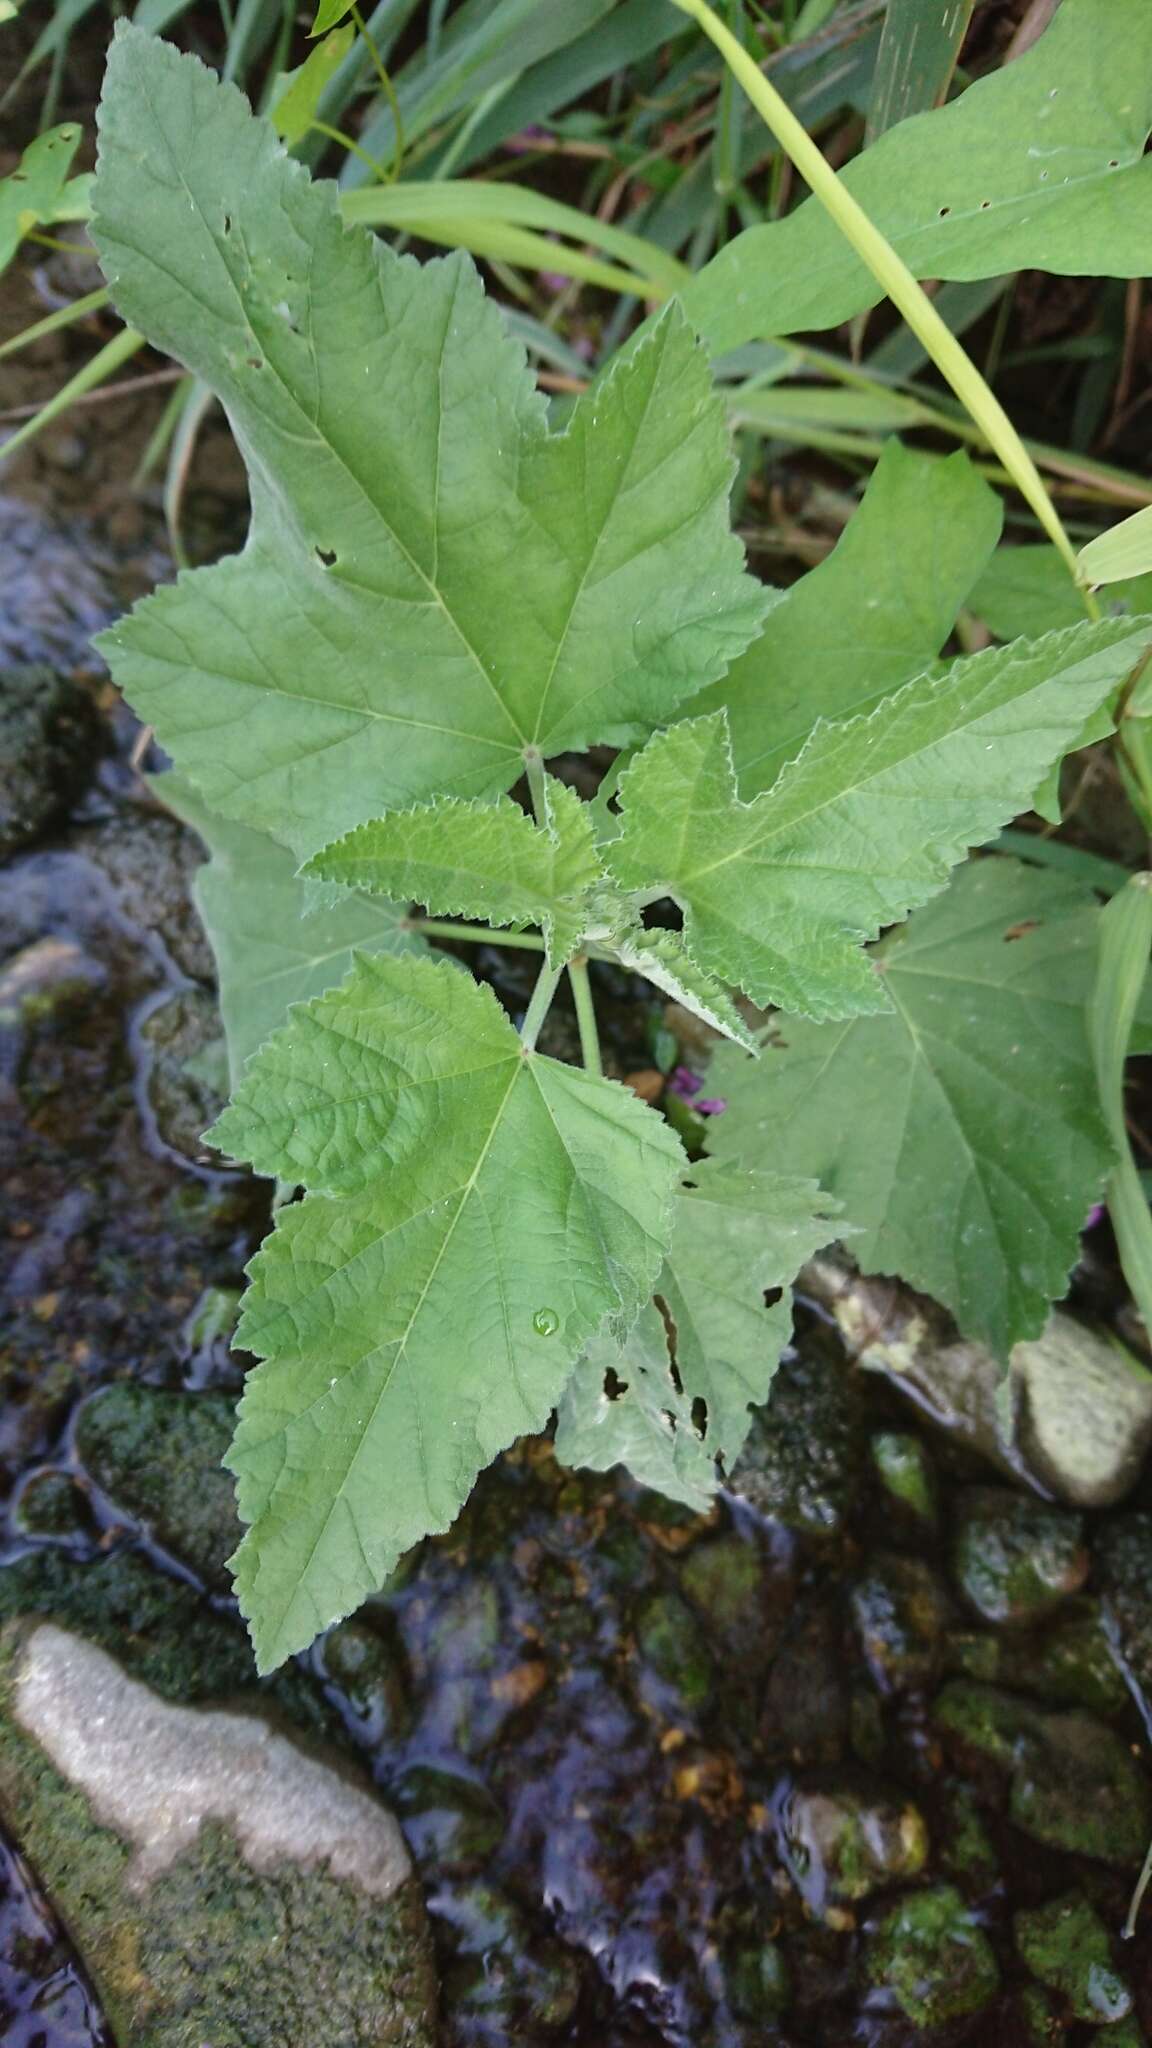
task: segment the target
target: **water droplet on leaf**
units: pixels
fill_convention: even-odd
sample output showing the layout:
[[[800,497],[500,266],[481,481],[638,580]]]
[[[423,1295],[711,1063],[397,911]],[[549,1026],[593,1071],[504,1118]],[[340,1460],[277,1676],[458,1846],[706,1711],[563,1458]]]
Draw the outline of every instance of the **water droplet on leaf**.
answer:
[[[537,1335],[545,1338],[556,1334],[560,1326],[560,1318],[556,1311],[549,1307],[542,1307],[536,1311],[533,1317],[533,1327]]]

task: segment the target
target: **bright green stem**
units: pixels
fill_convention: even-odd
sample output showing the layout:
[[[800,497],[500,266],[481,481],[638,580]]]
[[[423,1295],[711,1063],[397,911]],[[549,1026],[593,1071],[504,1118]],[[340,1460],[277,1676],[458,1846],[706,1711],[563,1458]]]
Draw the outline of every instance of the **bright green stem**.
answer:
[[[491,944],[541,952],[546,948],[542,937],[535,934],[495,931],[485,926],[473,926],[446,920],[421,919],[412,920],[411,929],[426,937],[450,939],[467,943]]]
[[[81,396],[107,380],[120,365],[139,352],[145,345],[144,337],[131,328],[124,328],[101,349],[94,358],[57,390],[34,417],[26,421],[0,448],[0,462],[28,443]]]
[[[1124,1072],[1134,1018],[1152,954],[1152,873],[1137,873],[1101,912],[1099,966],[1087,1017],[1102,1107],[1118,1160],[1108,1183],[1107,1200],[1124,1274],[1146,1328],[1152,1333],[1152,1214],[1135,1165],[1125,1124]]]
[[[521,1040],[526,1052],[534,1049],[542,1026],[548,1013],[563,971],[563,967],[553,968],[545,964],[536,983],[520,1032]]]
[[[567,970],[572,990],[579,1032],[583,1064],[588,1072],[599,1077],[603,1072],[597,1026],[586,956],[577,956],[568,963]]]
[[[356,140],[337,128],[319,119],[314,119],[309,125],[312,131],[323,135],[357,157],[372,173],[373,177],[382,183],[388,183],[395,172],[383,166],[365,150]]]
[[[394,85],[374,40],[357,6],[353,3],[350,12],[359,36],[367,48],[392,114],[395,133],[395,140],[391,164],[386,170],[377,172],[383,182],[390,183],[398,177],[405,152],[405,140],[401,110]]]
[[[1092,617],[1099,609],[1081,579],[1077,556],[1036,467],[1002,406],[905,263],[852,195],[782,97],[706,0],[674,0],[674,4],[696,21],[721,54],[758,113],[911,328],[984,435],[1066,563]]]

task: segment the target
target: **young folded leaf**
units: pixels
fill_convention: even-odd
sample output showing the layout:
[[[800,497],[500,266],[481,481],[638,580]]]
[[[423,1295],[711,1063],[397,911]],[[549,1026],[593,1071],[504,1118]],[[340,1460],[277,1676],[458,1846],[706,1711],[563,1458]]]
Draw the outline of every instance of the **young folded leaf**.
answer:
[[[718,1154],[766,1167],[778,1159],[819,1178],[862,1232],[850,1244],[864,1271],[899,1274],[949,1307],[965,1331],[1005,1356],[1017,1340],[1038,1335],[1075,1262],[1085,1215],[1100,1193],[1112,1156],[1095,1086],[1084,1014],[1097,958],[1099,909],[1083,885],[997,857],[962,868],[945,894],[885,940],[874,957],[895,1004],[888,1014],[821,1026],[788,1019],[756,1065],[722,1049],[710,1069],[709,1086],[728,1099],[728,1111],[710,1121],[709,1147]]]
[[[556,1451],[562,1462],[604,1470],[622,1462],[638,1480],[694,1507],[704,1508],[740,1453],[751,1425],[750,1404],[763,1402],[793,1324],[790,1298],[765,1307],[765,1290],[787,1286],[808,1257],[838,1233],[830,1218],[837,1210],[813,1181],[787,1178],[734,1161],[698,1162],[679,1198],[671,1247],[656,1289],[656,1303],[644,1311],[623,1345],[599,1336],[568,1384],[558,1412]]]
[[[683,1007],[695,1014],[726,1038],[755,1055],[759,1053],[758,1041],[725,988],[696,964],[676,931],[638,928],[632,933],[617,938],[612,949],[621,964],[645,977]]]
[[[510,798],[487,803],[447,798],[363,824],[313,858],[302,871],[352,888],[424,905],[431,914],[484,919],[497,926],[541,925],[551,965],[560,965],[575,952],[588,927],[591,891],[604,880],[587,806],[567,787],[550,779],[548,786],[548,827],[540,830]]]
[[[254,1260],[237,1341],[267,1361],[249,1375],[229,1464],[237,1476],[239,1513],[252,1525],[233,1562],[261,1668],[271,1669],[376,1588],[414,1540],[450,1525],[482,1467],[519,1434],[542,1427],[576,1359],[607,1316],[625,1332],[649,1293],[666,1251],[684,1154],[668,1126],[624,1087],[526,1051],[491,991],[441,963],[360,958],[344,986],[300,1009],[250,1064],[233,1103],[210,1135],[223,1150],[311,1190],[304,1201],[281,1210],[274,1231]]]
[[[118,24],[102,102],[93,234],[119,310],[155,344],[189,364],[223,400],[251,475],[252,525],[243,553],[163,588],[100,639],[117,681],[212,807],[273,833],[305,858],[366,819],[438,794],[485,797],[512,787],[532,747],[544,755],[643,737],[748,645],[771,599],[741,568],[742,551],[727,522],[733,455],[705,355],[673,307],[576,406],[564,433],[552,433],[523,356],[464,256],[419,265],[341,221],[334,184],[313,184],[234,89],[153,36]]]
[[[784,763],[798,753],[816,722],[857,716],[931,666],[953,627],[958,611],[995,548],[1002,521],[1001,503],[962,450],[944,460],[909,451],[895,438],[888,440],[859,506],[829,558],[790,587],[769,613],[761,633],[724,679],[684,707],[686,716],[727,709],[739,790],[746,799],[771,786]],[[1046,552],[1069,581],[1051,547]]]
[[[605,860],[624,889],[670,893],[684,909],[684,942],[701,967],[755,999],[822,1020],[888,1009],[884,983],[859,945],[941,889],[953,864],[1025,807],[1044,772],[1142,657],[1152,637],[1152,620],[1089,622],[1030,644],[991,649],[911,683],[866,718],[816,728],[801,754],[786,766],[771,789],[748,804],[739,802],[723,712],[681,723],[651,740],[619,780],[622,833],[604,848]]]

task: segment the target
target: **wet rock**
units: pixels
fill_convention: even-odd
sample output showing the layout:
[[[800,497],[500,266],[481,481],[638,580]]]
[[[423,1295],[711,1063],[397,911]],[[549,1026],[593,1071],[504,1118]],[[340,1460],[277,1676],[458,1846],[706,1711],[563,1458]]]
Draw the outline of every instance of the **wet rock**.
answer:
[[[876,1556],[852,1588],[851,1606],[864,1657],[877,1687],[886,1695],[928,1687],[937,1675],[943,1632],[948,1612],[947,1594],[933,1568],[921,1559],[891,1554]]]
[[[917,1436],[895,1431],[878,1432],[871,1438],[870,1449],[874,1467],[888,1498],[889,1505],[900,1519],[922,1534],[935,1528],[938,1511],[936,1483],[928,1453]]]
[[[987,1890],[997,1881],[999,1867],[995,1851],[972,1787],[958,1778],[947,1783],[941,1794],[940,1861],[947,1874],[961,1880],[967,1888]]]
[[[959,1498],[952,1547],[952,1566],[957,1585],[975,1611],[987,1622],[1022,1624],[1036,1621],[1083,1585],[1091,1561],[1082,1540],[1081,1519],[1003,1488],[967,1488]]]
[[[0,668],[0,859],[6,858],[44,830],[73,801],[96,764],[103,747],[100,725],[92,700],[76,684],[50,667],[33,664]]]
[[[640,1655],[658,1683],[651,1690],[654,1699],[673,1712],[682,1709],[693,1715],[706,1707],[713,1694],[714,1672],[711,1656],[690,1608],[674,1593],[657,1593],[644,1603],[637,1618],[637,1645]]]
[[[1146,1709],[1152,1706],[1152,1515],[1141,1512],[1123,1515],[1104,1525],[1098,1533],[1094,1552],[1096,1570],[1116,1645],[1129,1677],[1142,1695]]]
[[[46,935],[9,958],[0,969],[0,1037],[63,1022],[86,1004],[94,992],[106,986],[107,971],[73,939]]]
[[[1037,1980],[1061,1994],[1074,2018],[1108,2026],[1127,2017],[1132,2009],[1132,1995],[1114,1967],[1108,1929],[1084,1895],[1074,1892],[1034,1909],[1017,1913],[1013,1924],[1017,1950]]]
[[[949,1635],[944,1653],[947,1668],[1015,1691],[1033,1694],[1046,1705],[1081,1707],[1111,1716],[1122,1711],[1128,1700],[1128,1688],[1113,1649],[1111,1633],[1097,1599],[1085,1595],[1069,1602],[1038,1631]]]
[[[202,925],[192,902],[191,889],[196,870],[203,863],[204,849],[196,834],[169,816],[141,808],[119,810],[114,816],[73,835],[72,844],[111,883],[121,915],[140,930],[158,935],[176,967],[191,980],[212,984],[215,963]]]
[[[202,1136],[224,1107],[227,1096],[227,1082],[221,1087],[210,1070],[205,1074],[200,1056],[219,1041],[219,1012],[214,998],[201,988],[175,990],[167,999],[149,1011],[138,1032],[145,1061],[145,1085],[147,1100],[158,1138],[181,1157],[193,1163],[209,1163],[215,1155],[202,1141]]]
[[[1107,2031],[1101,2030],[1091,2036],[1093,2048],[1147,2048],[1147,2038],[1135,2017],[1130,2017],[1113,2026],[1108,2027]]]
[[[80,1948],[113,2029],[137,2048],[161,2048],[210,2039],[214,2048],[276,2048],[305,2039],[312,2048],[431,2048],[436,2036],[436,1988],[423,1904],[396,1821],[372,1793],[301,1750],[257,1715],[176,1707],[127,1675],[113,1658],[82,1638],[46,1623],[7,1630],[0,1640],[0,1684],[7,1708],[0,1732],[0,1801]]]
[[[474,1883],[438,1901],[438,1914],[452,1929],[454,1958],[446,1973],[445,1990],[455,2004],[463,2004],[470,2014],[485,2022],[490,2036],[511,2042],[542,2034],[549,2038],[567,2029],[581,1997],[583,1974],[579,1958],[555,1938],[534,1934],[524,1913],[510,1900],[488,1884]]]
[[[841,1533],[862,1476],[865,1449],[859,1395],[840,1351],[813,1339],[802,1352],[781,1362],[766,1407],[756,1410],[749,1440],[730,1478],[731,1489],[762,1515],[810,1538],[831,1538]]]
[[[251,1692],[311,1735],[329,1735],[333,1724],[314,1684],[296,1667],[286,1667],[271,1679],[256,1681],[250,1644],[240,1627],[207,1610],[202,1598],[192,1587],[151,1568],[139,1555],[120,1548],[92,1563],[81,1562],[55,1547],[26,1555],[0,1569],[0,1623],[35,1616],[47,1617],[111,1652],[129,1672],[167,1699],[188,1705]]]
[[[404,1822],[406,1836],[418,1861],[441,1870],[476,1870],[483,1866],[498,1846],[504,1832],[504,1820],[498,1805],[482,1784],[450,1770],[416,1764],[405,1771],[392,1788],[393,1803]]]
[[[958,1891],[950,1886],[937,1886],[909,1894],[881,1918],[871,1931],[866,1953],[866,1969],[873,1985],[888,1992],[905,2015],[917,2027],[930,2028],[979,2011],[993,2000],[999,1988],[999,1973],[990,1942]]]
[[[1092,1331],[1058,1310],[1039,1339],[1018,1345],[1012,1353],[1007,1396],[1000,1362],[980,1346],[957,1340],[946,1318],[926,1300],[892,1282],[861,1278],[847,1262],[823,1257],[804,1268],[803,1288],[830,1308],[858,1365],[882,1374],[947,1434],[1009,1473],[1075,1507],[1105,1507],[1123,1499],[1135,1483],[1152,1438],[1152,1375],[1108,1333]]]
[[[1088,1715],[1074,1712],[1043,1716],[1039,1729],[1023,1743],[1011,1784],[1009,1815],[1018,1826],[1043,1845],[1125,1868],[1138,1868],[1152,1833],[1152,1803],[1148,1783],[1126,1743],[1110,1727]]]
[[[782,1859],[810,1910],[821,1916],[838,1904],[855,1902],[884,1887],[916,1876],[926,1863],[930,1843],[925,1821],[916,1807],[872,1787],[845,1781],[815,1781],[788,1786],[776,1803],[777,1838]]]
[[[75,1450],[86,1471],[113,1503],[143,1527],[150,1538],[209,1584],[224,1591],[231,1583],[225,1564],[243,1534],[235,1509],[233,1478],[221,1466],[235,1426],[235,1404],[226,1395],[173,1393],[124,1381],[92,1397],[80,1408],[75,1429]]]
[[[69,1472],[47,1466],[30,1474],[13,1501],[11,1515],[13,1529],[21,1535],[65,1541],[77,1538],[90,1538],[96,1532],[84,1493]]]
[[[681,1588],[694,1605],[705,1629],[725,1650],[753,1666],[763,1662],[771,1650],[774,1632],[771,1626],[773,1611],[790,1602],[790,1574],[785,1570],[775,1575],[754,1544],[732,1532],[698,1544],[685,1557],[680,1573]]]
[[[373,1625],[358,1617],[331,1628],[318,1646],[317,1657],[322,1675],[339,1689],[359,1725],[360,1737],[374,1747],[402,1740],[409,1730],[412,1719],[404,1651],[387,1616],[378,1617]]]
[[[958,1679],[944,1686],[933,1705],[933,1723],[970,1768],[986,1765],[999,1772],[1011,1771],[1021,1754],[1024,1743],[1038,1731],[1042,1719],[1034,1707],[989,1685]]]
[[[849,1700],[846,1686],[842,1645],[828,1608],[814,1603],[797,1611],[764,1680],[759,1719],[760,1737],[768,1758],[807,1766],[839,1763],[844,1754],[849,1736]]]

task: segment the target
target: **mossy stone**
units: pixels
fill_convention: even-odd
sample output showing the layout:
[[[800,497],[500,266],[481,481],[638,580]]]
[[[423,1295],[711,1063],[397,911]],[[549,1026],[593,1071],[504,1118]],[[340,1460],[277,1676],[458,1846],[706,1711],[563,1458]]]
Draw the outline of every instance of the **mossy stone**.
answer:
[[[958,1891],[951,1886],[936,1886],[905,1895],[872,1929],[866,1952],[867,1971],[872,1983],[889,1991],[904,2014],[918,2027],[929,2028],[978,2012],[994,1998],[999,1988],[999,1972],[990,1942]]]
[[[1022,1745],[1011,1784],[1010,1815],[1015,1824],[1043,1845],[1125,1868],[1139,1868],[1152,1830],[1152,1800],[1148,1781],[1124,1740],[1107,1725],[1084,1713],[1073,1712],[1044,1716],[1036,1733]]]
[[[874,1556],[851,1590],[851,1606],[864,1658],[879,1690],[887,1695],[928,1687],[937,1674],[948,1603],[946,1591],[933,1568],[923,1559],[895,1554]]]
[[[395,1629],[389,1627],[389,1617],[380,1615],[374,1625],[357,1616],[330,1629],[317,1647],[317,1658],[324,1676],[339,1689],[360,1726],[361,1740],[370,1740],[373,1747],[402,1740],[410,1730],[412,1718],[406,1660]]]
[[[117,2039],[146,2048],[315,2048],[434,2048],[436,1992],[426,1918],[418,1886],[410,1876],[386,1899],[307,1861],[308,1850],[266,1866],[229,1823],[210,1819],[165,1865],[144,1870],[132,1845],[98,1817],[85,1788],[62,1774],[15,1711],[19,1685],[42,1632],[36,1624],[15,1623],[0,1633],[0,1808],[71,1932]],[[181,1824],[180,1794],[173,1789],[173,1825]]]
[[[1109,2026],[1127,2017],[1132,2009],[1132,1994],[1114,1967],[1108,1930],[1091,1904],[1081,1893],[1073,1892],[1034,1909],[1017,1913],[1014,1922],[1015,1943],[1022,1958],[1038,1981],[1061,1993],[1075,2018]]]
[[[679,1573],[682,1590],[698,1610],[705,1629],[727,1649],[753,1662],[768,1633],[761,1627],[767,1580],[766,1565],[754,1545],[735,1534],[726,1534],[696,1545],[687,1555]]]
[[[405,1831],[414,1855],[421,1864],[438,1869],[473,1870],[481,1868],[496,1850],[504,1834],[504,1819],[494,1799],[481,1783],[452,1771],[429,1765],[412,1765],[390,1788],[390,1798],[405,1824]]]
[[[224,1590],[230,1583],[226,1562],[243,1535],[235,1508],[233,1479],[221,1466],[235,1426],[235,1404],[229,1397],[212,1392],[176,1393],[124,1381],[96,1394],[80,1408],[75,1431],[76,1452],[87,1473],[117,1506],[142,1525],[151,1539],[215,1589]]]
[[[668,1704],[695,1713],[706,1707],[712,1696],[714,1681],[713,1662],[692,1610],[676,1594],[664,1592],[653,1595],[641,1607],[636,1623],[637,1645],[640,1657],[659,1683],[656,1691],[666,1687],[672,1698]]]
[[[933,1470],[926,1448],[918,1437],[904,1432],[886,1431],[875,1434],[869,1442],[873,1464],[892,1506],[912,1524],[922,1530],[933,1530],[936,1525],[938,1511],[937,1492]]]
[[[785,2013],[792,1997],[791,1975],[783,1949],[773,1941],[739,1948],[728,1960],[727,1975],[728,1996],[735,2011],[742,2018],[759,2025],[771,2025]]]
[[[811,1539],[832,1539],[840,1534],[855,1503],[864,1469],[865,1444],[860,1390],[840,1349],[813,1336],[802,1351],[782,1361],[774,1379],[768,1405],[755,1411],[749,1438],[731,1476],[730,1487],[762,1515]]]
[[[968,1488],[961,1497],[952,1548],[953,1571],[960,1591],[983,1620],[996,1624],[1022,1624],[1040,1619],[1083,1585],[1089,1566],[1080,1517],[1003,1488]]]
[[[998,1771],[1012,1771],[1027,1739],[1040,1726],[1040,1716],[1029,1704],[983,1683],[960,1679],[945,1684],[933,1705],[932,1718],[938,1729],[965,1758],[990,1765]]]
[[[817,1781],[793,1786],[778,1804],[777,1833],[781,1856],[808,1907],[818,1915],[835,1904],[856,1902],[883,1887],[916,1876],[927,1862],[929,1834],[920,1811],[909,1802],[890,1797],[880,1789],[847,1781]]]

